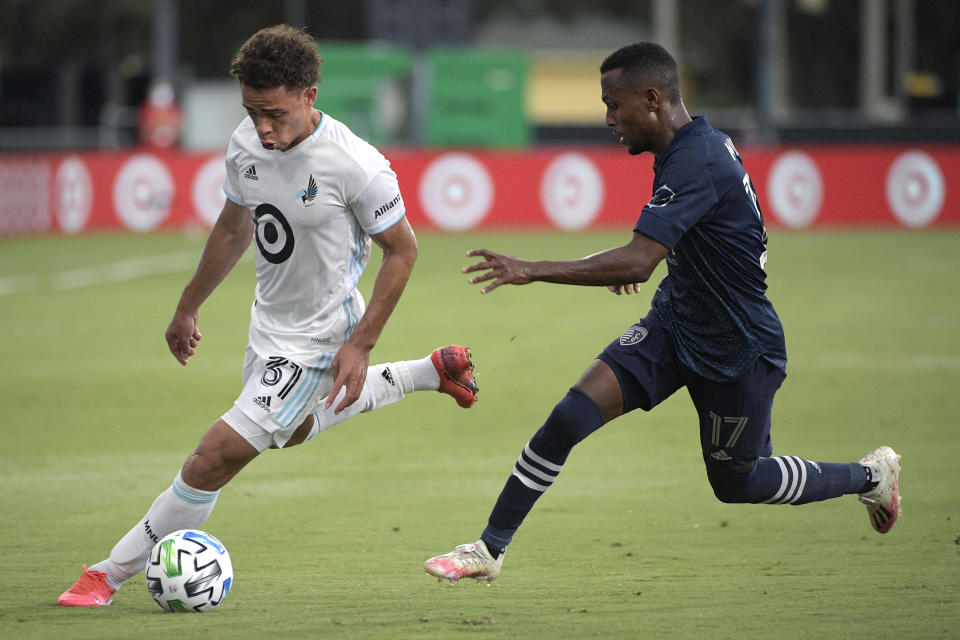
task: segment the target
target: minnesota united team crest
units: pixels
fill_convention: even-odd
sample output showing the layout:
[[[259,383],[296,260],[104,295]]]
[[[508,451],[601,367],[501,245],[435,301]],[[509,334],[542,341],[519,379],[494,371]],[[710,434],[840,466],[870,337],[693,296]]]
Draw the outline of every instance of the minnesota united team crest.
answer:
[[[621,335],[619,342],[622,346],[627,346],[637,344],[646,338],[649,332],[644,326],[638,323],[634,325]]]
[[[309,207],[315,204],[314,200],[318,193],[318,187],[311,173],[306,189],[301,190],[296,193],[296,197],[300,198],[304,207]]]

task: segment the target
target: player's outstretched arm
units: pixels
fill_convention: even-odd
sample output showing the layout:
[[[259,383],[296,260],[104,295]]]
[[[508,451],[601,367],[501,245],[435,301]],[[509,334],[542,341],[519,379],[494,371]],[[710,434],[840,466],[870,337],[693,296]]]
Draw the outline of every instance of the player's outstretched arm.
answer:
[[[647,281],[658,263],[665,257],[670,249],[640,233],[634,233],[631,242],[623,246],[606,250],[577,260],[561,261],[528,261],[483,249],[469,250],[467,256],[483,256],[483,261],[462,268],[464,274],[480,271],[484,272],[469,279],[470,284],[493,281],[481,289],[481,293],[487,293],[504,284],[525,284],[536,281],[589,286],[606,286],[615,292],[623,288],[632,288],[633,292],[637,291],[637,284]]]
[[[240,258],[252,240],[253,226],[249,210],[228,200],[221,213],[208,238],[196,272],[185,288],[165,335],[168,346],[172,354],[181,365],[185,365],[202,337],[197,326],[200,306],[226,276]]]
[[[399,222],[381,233],[372,235],[371,239],[383,250],[383,257],[366,310],[355,331],[338,352],[331,365],[334,376],[334,383],[327,400],[326,407],[330,407],[339,394],[342,387],[346,387],[346,393],[334,410],[337,414],[358,399],[362,390],[369,363],[369,353],[375,345],[388,319],[397,305],[414,266],[418,252],[416,237],[406,218],[402,218]]]

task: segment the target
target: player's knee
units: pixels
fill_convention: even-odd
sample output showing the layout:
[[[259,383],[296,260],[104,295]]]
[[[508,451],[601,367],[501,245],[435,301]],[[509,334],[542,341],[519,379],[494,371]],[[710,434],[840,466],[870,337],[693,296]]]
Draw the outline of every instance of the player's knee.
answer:
[[[570,448],[577,444],[602,425],[603,421],[599,408],[588,396],[576,389],[570,389],[566,396],[556,405],[538,434],[542,435]]]
[[[258,451],[222,420],[217,420],[206,433],[199,444],[187,458],[181,470],[181,476],[189,486],[204,490],[216,490],[225,484],[251,460],[258,455]]]
[[[746,493],[743,486],[739,483],[731,482],[729,478],[718,478],[711,476],[710,479],[711,486],[716,497],[720,502],[731,504],[750,502],[746,497]]]
[[[708,468],[707,473],[710,484],[717,499],[724,503],[734,504],[755,502],[754,492],[751,490],[753,485],[752,478],[752,464],[745,469],[741,467],[735,468]]]

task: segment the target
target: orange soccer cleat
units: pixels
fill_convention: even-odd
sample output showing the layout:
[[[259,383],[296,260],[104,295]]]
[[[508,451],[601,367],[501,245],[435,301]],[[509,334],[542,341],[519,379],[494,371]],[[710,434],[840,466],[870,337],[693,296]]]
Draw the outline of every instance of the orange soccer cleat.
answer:
[[[460,345],[452,345],[436,349],[431,355],[431,359],[440,377],[440,386],[438,391],[452,396],[462,408],[470,408],[477,400],[478,389],[473,374],[473,366],[470,349]]]
[[[106,581],[107,573],[89,570],[83,565],[83,573],[72,586],[59,597],[56,603],[60,606],[105,606],[111,604],[115,590],[109,587]]]

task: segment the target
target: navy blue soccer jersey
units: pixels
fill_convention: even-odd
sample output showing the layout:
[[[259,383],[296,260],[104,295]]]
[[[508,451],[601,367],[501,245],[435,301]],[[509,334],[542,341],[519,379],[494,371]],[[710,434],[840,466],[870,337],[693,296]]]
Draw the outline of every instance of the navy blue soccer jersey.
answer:
[[[755,190],[729,137],[711,127],[703,117],[698,117],[678,130],[667,150],[654,163],[653,193],[633,229],[671,249],[667,256],[668,274],[660,283],[651,305],[673,336],[680,361],[698,375],[719,382],[736,380],[761,356],[780,368],[786,368],[786,353],[782,325],[766,294],[765,267],[767,237]]]

